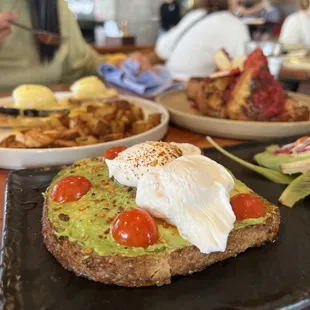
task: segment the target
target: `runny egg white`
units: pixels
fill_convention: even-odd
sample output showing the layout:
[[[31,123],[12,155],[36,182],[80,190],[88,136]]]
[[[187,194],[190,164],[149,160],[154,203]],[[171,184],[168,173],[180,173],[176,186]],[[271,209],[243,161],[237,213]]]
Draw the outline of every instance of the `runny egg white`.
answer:
[[[199,148],[189,144],[183,144],[159,142],[147,142],[133,146],[120,153],[115,159],[111,160],[105,159],[107,165],[109,170],[109,176],[112,177],[122,185],[133,187],[137,187],[140,179],[144,175],[149,173],[157,168],[165,165],[182,156],[188,155],[201,154],[201,150]]]
[[[178,158],[167,165],[159,167],[155,170],[150,171],[139,179],[136,198],[136,202],[138,206],[146,210],[156,218],[160,218],[177,227],[180,234],[183,238],[199,248],[202,253],[208,253],[220,251],[225,251],[229,234],[232,230],[236,219],[230,203],[230,198],[229,193],[234,187],[234,181],[232,177],[225,168],[205,156],[199,155],[191,155]]]

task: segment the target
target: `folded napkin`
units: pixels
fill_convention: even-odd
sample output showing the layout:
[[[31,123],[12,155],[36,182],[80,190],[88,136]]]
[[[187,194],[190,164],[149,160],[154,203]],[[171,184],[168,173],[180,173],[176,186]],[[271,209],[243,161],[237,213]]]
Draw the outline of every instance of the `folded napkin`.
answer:
[[[139,74],[140,66],[135,61],[129,60],[119,69],[110,64],[103,64],[99,69],[99,74],[107,81],[115,84],[119,86],[130,90],[146,97],[154,97],[166,91],[171,89],[182,88],[181,84],[174,83],[168,71],[164,66],[160,65],[155,66],[156,70],[156,73],[150,71]]]

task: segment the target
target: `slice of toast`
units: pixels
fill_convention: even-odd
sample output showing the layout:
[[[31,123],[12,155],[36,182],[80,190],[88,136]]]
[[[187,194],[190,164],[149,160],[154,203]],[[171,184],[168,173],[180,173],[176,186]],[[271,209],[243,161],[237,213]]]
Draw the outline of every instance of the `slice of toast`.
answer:
[[[188,84],[187,91],[187,97],[195,103],[200,113],[207,116],[219,118],[224,118],[225,96],[225,92],[229,87],[230,83],[232,83],[234,76],[222,76],[224,77],[210,78],[200,78],[191,79]]]
[[[279,209],[260,197],[266,210],[266,218],[254,224],[250,223],[236,222],[235,228],[230,234],[225,252],[216,252],[209,254],[202,254],[198,248],[185,241],[173,226],[161,228],[157,222],[157,226],[163,237],[169,230],[170,239],[157,241],[159,247],[147,249],[126,247],[125,253],[124,247],[117,244],[114,239],[109,237],[113,222],[97,216],[99,210],[105,209],[105,213],[118,211],[115,193],[123,189],[123,195],[120,204],[123,210],[135,204],[135,189],[124,187],[109,179],[110,185],[106,186],[108,178],[108,170],[101,160],[88,159],[81,161],[70,167],[64,169],[54,180],[45,195],[46,199],[43,209],[42,222],[42,233],[46,247],[65,269],[72,271],[79,276],[83,276],[93,281],[129,287],[137,287],[169,284],[173,275],[187,275],[201,270],[217,262],[234,257],[252,247],[258,247],[267,242],[274,242],[279,231],[280,217]],[[68,205],[55,204],[49,199],[52,188],[64,175],[84,175],[84,171],[92,183],[94,190],[81,201]],[[254,193],[243,184],[236,180],[234,190],[230,196],[242,193]],[[109,245],[102,250],[94,246],[94,242]],[[69,215],[65,215],[71,207],[75,211]],[[82,225],[83,221],[93,223],[89,226]],[[116,190],[112,193],[109,189],[112,185]],[[73,232],[73,226],[77,229]],[[106,238],[102,235],[107,233]]]
[[[101,256],[93,254],[87,258],[82,254],[81,249],[77,243],[71,242],[65,238],[58,238],[53,227],[48,218],[47,211],[47,205],[45,204],[42,217],[44,242],[47,248],[54,256],[64,268],[75,273],[79,276],[83,276],[91,280],[104,283],[128,287],[160,286],[171,283],[171,277],[177,275],[188,275],[200,271],[213,264],[238,255],[250,248],[255,247],[260,247],[266,243],[275,241],[278,234],[280,221],[280,214],[278,208],[275,211],[267,220],[265,224],[249,226],[232,232],[228,240],[227,248],[225,252],[217,252],[209,254],[202,254],[194,245],[163,254],[151,254],[133,257],[129,256],[114,255],[110,256]]]
[[[191,79],[188,84],[187,93],[189,100],[193,101],[200,113],[207,116],[236,120],[251,121],[293,122],[304,121],[308,121],[310,116],[309,108],[296,101],[285,93],[280,84],[271,74],[268,67],[268,60],[260,49],[255,49],[244,62],[243,72],[236,72],[231,76],[217,76],[218,72],[207,78]],[[221,58],[223,58],[223,52],[220,52]]]

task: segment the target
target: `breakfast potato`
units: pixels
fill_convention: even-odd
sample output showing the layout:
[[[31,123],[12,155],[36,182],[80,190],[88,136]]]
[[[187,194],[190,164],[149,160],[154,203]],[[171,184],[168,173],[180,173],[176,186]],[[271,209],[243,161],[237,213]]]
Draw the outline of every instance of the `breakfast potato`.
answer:
[[[77,118],[83,123],[89,124],[88,123],[92,117],[91,114],[87,113],[82,113],[78,114]]]
[[[74,127],[74,128],[64,130],[60,135],[59,138],[65,140],[74,140],[79,137],[81,136],[79,131],[78,128]]]
[[[106,121],[93,118],[94,119],[89,119],[88,124],[87,122],[88,127],[90,130],[92,135],[97,137],[105,135],[110,133],[111,132],[111,128],[110,124]]]
[[[43,133],[51,138],[56,139],[62,134],[57,130],[44,130]]]
[[[115,102],[117,106],[117,109],[122,110],[129,110],[131,109],[131,105],[128,101],[122,100],[117,101]]]
[[[128,119],[128,121],[130,124],[134,122],[136,120],[133,112],[131,108],[130,110],[125,111],[123,118],[124,118],[124,117]]]
[[[106,106],[108,107],[102,107],[97,109],[93,112],[95,117],[99,119],[103,119],[108,121],[114,119],[117,111],[116,107],[110,106]]]
[[[25,144],[19,141],[16,140],[7,147],[12,148],[17,148],[22,149],[26,148]]]
[[[55,137],[54,135],[50,136],[43,131],[43,130],[39,128],[35,128],[25,132],[24,135],[24,142],[26,147],[29,148],[41,148],[46,147],[52,143],[55,139]]]
[[[50,127],[53,129],[60,131],[66,130],[66,127],[65,127],[57,116],[55,117],[56,116],[51,116],[49,122]]]
[[[127,128],[131,125],[132,121],[129,121],[131,120],[127,117],[129,116],[123,115],[121,119],[117,121],[119,122],[118,123],[125,127],[126,128]]]
[[[81,137],[83,137],[87,136],[91,134],[91,129],[89,128],[87,123],[80,118],[80,116],[76,116],[78,117],[73,118],[71,125],[71,127],[75,127],[78,128],[79,133]]]
[[[117,121],[118,121],[122,119],[125,114],[125,111],[121,110],[119,110],[116,112],[115,119]]]
[[[0,142],[0,148],[25,148],[25,144],[20,141],[17,141],[15,135],[11,135]]]
[[[110,124],[111,128],[111,132],[112,134],[119,133],[123,133],[125,132],[125,128],[124,124],[120,123],[122,122],[115,121],[111,121]]]
[[[81,137],[76,139],[77,144],[81,146],[90,145],[98,143],[98,139],[93,136],[88,136],[86,137]]]
[[[66,140],[62,139],[58,139],[54,141],[51,146],[54,147],[71,147],[78,146],[78,143],[73,140]]]
[[[144,120],[140,120],[133,123],[132,130],[132,132],[134,135],[142,133],[151,129],[152,128],[152,124],[149,122]]]
[[[124,138],[124,134],[122,133],[112,133],[114,134],[110,134],[105,136],[101,139],[101,142],[108,142],[118,140]]]
[[[136,121],[139,120],[143,120],[144,117],[143,112],[141,108],[134,105],[132,105],[131,108],[131,110],[133,114],[133,116]]]
[[[152,113],[154,114],[150,114],[148,117],[148,122],[152,124],[153,128],[154,127],[160,124],[161,122],[161,114],[159,113]]]
[[[70,118],[68,114],[64,114],[59,116],[58,115],[58,120],[61,122],[64,127],[69,128],[70,122]]]
[[[10,147],[10,145],[16,141],[16,137],[15,135],[11,135],[5,138],[1,141],[0,142],[0,146],[1,148],[5,148]]]

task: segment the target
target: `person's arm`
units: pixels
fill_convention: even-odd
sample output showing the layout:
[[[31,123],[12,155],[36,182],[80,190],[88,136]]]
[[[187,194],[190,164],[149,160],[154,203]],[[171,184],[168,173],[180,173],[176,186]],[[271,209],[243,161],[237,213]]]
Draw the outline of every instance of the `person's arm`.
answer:
[[[283,24],[280,35],[279,40],[281,43],[286,44],[297,44],[302,43],[299,35],[300,31],[299,30],[300,26],[298,22],[298,19],[294,15],[286,18],[285,22]]]
[[[7,37],[11,32],[11,26],[10,21],[14,21],[16,18],[16,16],[14,14],[5,12],[0,12],[0,41]]]
[[[97,71],[100,64],[106,60],[106,57],[101,56],[93,49],[86,42],[83,37],[78,24],[73,14],[69,9],[67,5],[64,0],[58,0],[59,6],[59,10],[61,30],[62,35],[68,37],[68,41],[65,43],[67,50],[67,56],[63,64],[62,82],[66,82],[68,81],[70,82],[78,79],[84,76],[97,74]]]
[[[250,8],[239,7],[238,12],[243,16],[254,15],[260,13],[265,7],[265,5],[263,1],[261,1],[261,2],[254,6]]]

